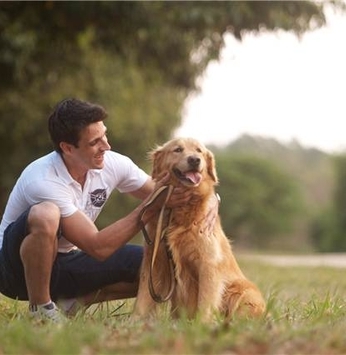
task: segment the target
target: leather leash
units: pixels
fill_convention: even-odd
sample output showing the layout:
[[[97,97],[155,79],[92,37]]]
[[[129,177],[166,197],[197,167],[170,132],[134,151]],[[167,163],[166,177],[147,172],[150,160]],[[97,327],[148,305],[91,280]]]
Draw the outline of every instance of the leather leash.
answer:
[[[163,240],[165,242],[166,233],[170,223],[171,219],[171,210],[168,210],[168,221],[166,226],[163,227],[166,208],[166,205],[171,195],[173,190],[173,186],[169,185],[170,186],[163,186],[156,190],[153,194],[150,199],[145,205],[142,210],[140,216],[140,220],[142,232],[146,241],[149,246],[153,245],[153,251],[150,264],[148,285],[149,283],[149,289],[151,296],[155,302],[162,303],[168,301],[171,297],[174,291],[175,286],[175,282],[174,263],[168,247],[166,243],[165,249],[169,265],[170,273],[170,287],[167,295],[163,296],[159,295],[156,291],[153,282],[153,271],[158,250],[160,244]],[[145,228],[144,223],[142,219],[144,214],[146,210],[161,194],[161,193],[167,189],[168,189],[167,195],[165,200],[161,208],[156,228],[154,240],[152,241],[149,236]]]

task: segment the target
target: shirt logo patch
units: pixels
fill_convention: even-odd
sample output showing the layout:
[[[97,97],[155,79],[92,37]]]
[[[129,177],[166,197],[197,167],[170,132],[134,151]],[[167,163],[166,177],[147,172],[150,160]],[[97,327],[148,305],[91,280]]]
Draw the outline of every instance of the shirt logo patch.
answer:
[[[107,198],[106,189],[97,189],[90,193],[90,199],[93,206],[98,207],[102,207],[105,202]]]

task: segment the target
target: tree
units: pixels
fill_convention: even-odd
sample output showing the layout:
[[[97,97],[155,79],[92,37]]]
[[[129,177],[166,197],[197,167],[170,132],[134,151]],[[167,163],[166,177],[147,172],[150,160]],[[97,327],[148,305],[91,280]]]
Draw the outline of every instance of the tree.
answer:
[[[241,244],[259,248],[265,247],[279,233],[287,232],[292,229],[295,218],[302,210],[303,204],[299,190],[294,180],[281,170],[273,163],[267,160],[251,156],[239,155],[222,155],[216,155],[220,185],[219,190],[222,200],[220,208],[224,229],[230,236]]]
[[[334,157],[335,179],[335,189],[333,199],[331,205],[323,211],[321,213],[315,220],[311,227],[311,237],[317,250],[324,252],[339,252],[346,251],[346,155],[342,154]]]
[[[105,49],[120,57],[134,60],[143,69],[153,68],[161,73],[165,81],[177,86],[190,89],[194,86],[196,75],[200,75],[210,60],[218,58],[223,42],[223,34],[230,31],[239,39],[244,31],[274,30],[280,28],[293,31],[299,34],[325,23],[322,3],[305,1],[290,1],[280,2],[266,1],[216,2],[212,1],[198,2],[137,2],[133,1],[123,2],[64,2],[44,1],[42,2],[3,2],[0,6],[0,31],[1,35],[0,48],[0,71],[3,82],[8,85],[24,78],[35,80],[39,74],[45,75],[46,71],[61,69],[67,64],[71,68],[79,65],[81,55],[86,47],[94,49]],[[191,62],[191,52],[198,52],[198,60]]]

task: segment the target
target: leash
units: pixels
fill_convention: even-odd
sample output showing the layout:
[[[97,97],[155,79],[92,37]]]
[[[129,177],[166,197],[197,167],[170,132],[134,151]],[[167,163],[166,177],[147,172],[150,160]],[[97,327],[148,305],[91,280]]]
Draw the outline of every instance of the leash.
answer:
[[[154,301],[158,303],[162,303],[168,301],[171,297],[174,291],[175,285],[174,263],[170,252],[166,243],[165,249],[169,265],[170,273],[170,287],[168,293],[164,297],[158,294],[155,289],[153,282],[153,271],[158,250],[159,246],[162,241],[166,241],[166,233],[168,228],[171,221],[171,210],[168,211],[168,221],[167,226],[163,227],[166,208],[166,205],[173,191],[173,186],[169,185],[170,186],[163,186],[154,192],[149,201],[145,205],[142,210],[140,216],[140,220],[142,232],[146,241],[149,246],[153,246],[153,251],[150,264],[149,275],[149,279],[148,281],[150,294]],[[168,188],[167,196],[161,208],[156,228],[154,240],[152,241],[149,236],[145,228],[144,223],[142,219],[144,215],[147,208]]]

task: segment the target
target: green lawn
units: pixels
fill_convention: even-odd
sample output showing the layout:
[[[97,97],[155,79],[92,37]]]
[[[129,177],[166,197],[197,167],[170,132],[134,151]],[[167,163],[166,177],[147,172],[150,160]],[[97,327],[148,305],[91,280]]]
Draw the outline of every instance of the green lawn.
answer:
[[[53,326],[34,325],[27,317],[27,304],[23,302],[15,302],[0,295],[0,354],[79,354],[83,355],[104,354],[240,354],[244,355],[259,354],[307,354],[311,355],[328,354],[346,354],[346,269],[299,267],[280,267],[240,260],[241,265],[246,275],[260,286],[268,302],[268,312],[262,320],[235,320],[230,324],[226,325],[221,322],[206,326],[196,321],[192,322],[185,320],[173,322],[164,313],[160,319],[152,322],[134,323],[128,318],[134,301],[106,303],[88,310],[85,314],[80,314],[67,325],[60,329]]]

